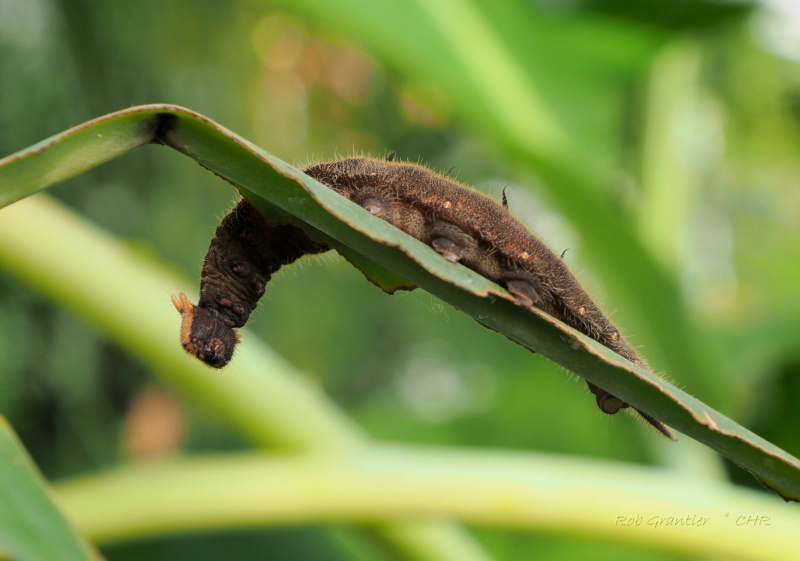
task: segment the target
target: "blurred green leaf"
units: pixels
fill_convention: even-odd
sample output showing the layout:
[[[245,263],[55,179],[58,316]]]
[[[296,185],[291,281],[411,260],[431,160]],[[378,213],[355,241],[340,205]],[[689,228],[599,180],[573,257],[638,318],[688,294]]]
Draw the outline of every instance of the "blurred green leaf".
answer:
[[[714,28],[740,20],[753,11],[754,3],[748,0],[673,0],[667,3],[656,0],[633,1],[629,0],[578,0],[578,5],[592,12],[629,19],[657,27],[677,31],[704,28]]]
[[[0,417],[0,556],[6,554],[16,561],[89,561],[100,557],[92,549],[83,537],[72,528],[50,498],[46,484],[4,417]]]
[[[175,458],[156,465],[136,465],[74,479],[57,486],[60,503],[85,532],[101,543],[126,538],[230,527],[364,522],[431,512],[457,518],[473,524],[567,534],[574,538],[596,536],[619,543],[637,543],[650,549],[709,558],[776,561],[796,559],[796,531],[800,524],[800,513],[761,493],[660,468],[536,453],[409,446],[376,445],[337,455],[283,455],[250,453],[213,457]],[[113,508],[125,503],[126,509]]]

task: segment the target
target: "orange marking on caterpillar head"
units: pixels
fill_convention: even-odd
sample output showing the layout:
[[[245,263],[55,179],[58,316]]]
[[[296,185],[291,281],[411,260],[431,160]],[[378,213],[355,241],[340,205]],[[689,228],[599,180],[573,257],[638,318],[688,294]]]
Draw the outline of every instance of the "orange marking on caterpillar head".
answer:
[[[180,340],[185,349],[192,355],[196,356],[196,352],[189,350],[191,343],[190,336],[192,324],[194,320],[194,306],[185,294],[181,292],[179,296],[171,295],[172,302],[176,309],[181,315],[182,318],[180,334]]]

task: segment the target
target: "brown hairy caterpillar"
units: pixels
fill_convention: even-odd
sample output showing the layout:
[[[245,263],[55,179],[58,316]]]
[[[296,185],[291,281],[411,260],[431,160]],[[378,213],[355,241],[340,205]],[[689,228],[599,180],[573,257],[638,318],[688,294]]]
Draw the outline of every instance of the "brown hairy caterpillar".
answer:
[[[589,296],[561,259],[509,213],[504,195],[502,203],[419,165],[395,162],[393,153],[384,160],[361,157],[307,166],[303,172],[434,249],[445,259],[462,264],[508,290],[521,306],[539,308],[643,368],[649,368]],[[329,246],[311,239],[300,227],[268,223],[246,199],[242,199],[219,226],[205,258],[201,276],[200,301],[195,307],[184,294],[171,299],[182,316],[181,341],[187,352],[213,367],[220,368],[229,362],[238,339],[236,328],[244,326],[274,272],[304,255],[327,251]],[[599,408],[607,414],[614,414],[630,405],[587,381]],[[675,439],[663,423],[634,408],[641,417],[667,437]]]

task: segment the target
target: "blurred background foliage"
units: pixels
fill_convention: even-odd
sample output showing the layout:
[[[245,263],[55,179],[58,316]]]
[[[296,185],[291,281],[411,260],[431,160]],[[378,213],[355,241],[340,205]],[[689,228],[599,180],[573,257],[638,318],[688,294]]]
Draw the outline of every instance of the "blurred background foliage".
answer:
[[[424,163],[497,196],[506,185],[511,208],[566,260],[658,369],[681,387],[794,455],[800,454],[799,417],[794,402],[800,395],[800,150],[800,79],[800,10],[790,2],[579,0],[527,0],[393,3],[358,0],[102,2],[87,0],[0,0],[0,155],[7,155],[92,117],[133,105],[160,102],[179,104],[204,114],[297,166],[356,152],[378,155],[397,149],[400,158]],[[375,438],[436,444],[525,449],[687,467],[756,487],[747,475],[688,442],[664,443],[630,419],[600,415],[581,382],[540,357],[532,355],[421,291],[387,297],[338,256],[327,255],[285,270],[272,282],[246,337],[261,337],[329,393]],[[233,450],[247,444],[163,388],[135,358],[19,282],[0,271],[0,406],[47,477],[57,479],[141,458],[181,451]],[[504,92],[503,61],[476,50],[474,67],[497,69],[498,75],[463,76],[450,67],[434,67],[436,50],[449,48],[432,12],[452,7],[445,21],[459,30],[482,24],[505,39],[517,68],[531,78],[544,117],[567,139],[574,168],[607,175],[595,186],[680,298],[686,353],[700,356],[692,371],[669,371],[658,340],[636,334],[648,324],[617,295],[634,290],[657,302],[661,295],[635,274],[621,280],[600,266],[588,240],[605,224],[591,222],[592,208],[569,213],[587,201],[566,199],[552,173],[536,175],[537,163],[497,129],[497,116],[460,81],[477,80],[490,92]],[[231,188],[187,159],[152,145],[55,187],[50,192],[91,221],[148,252],[156,252],[195,279],[216,224],[235,199]],[[238,558],[342,559],[338,534],[302,528],[163,539],[106,548],[108,559],[213,559],[235,550]],[[476,534],[496,558],[670,559],[674,557],[594,541],[479,529]],[[623,243],[607,250],[623,262],[629,247]],[[513,124],[516,106],[501,107]]]

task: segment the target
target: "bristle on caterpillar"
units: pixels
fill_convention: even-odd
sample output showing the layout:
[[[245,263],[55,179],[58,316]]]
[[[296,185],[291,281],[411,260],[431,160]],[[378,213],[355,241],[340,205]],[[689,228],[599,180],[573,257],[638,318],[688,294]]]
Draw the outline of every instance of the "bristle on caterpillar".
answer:
[[[618,353],[640,367],[648,367],[586,292],[561,258],[509,213],[504,188],[501,202],[422,166],[396,161],[392,151],[382,160],[365,157],[352,158],[307,166],[304,172],[366,210],[433,248],[448,261],[461,264],[505,288],[522,307],[540,309]],[[213,367],[223,367],[230,361],[238,339],[236,328],[243,326],[256,306],[270,278],[281,266],[292,262],[303,255],[328,251],[328,246],[312,239],[299,227],[282,224],[269,224],[246,199],[242,199],[220,224],[204,261],[198,306],[193,306],[185,295],[173,296],[173,302],[182,316],[181,341],[186,351]],[[630,405],[600,388],[588,382],[601,412],[614,414]],[[634,408],[643,419],[669,438],[675,438],[661,422]]]

